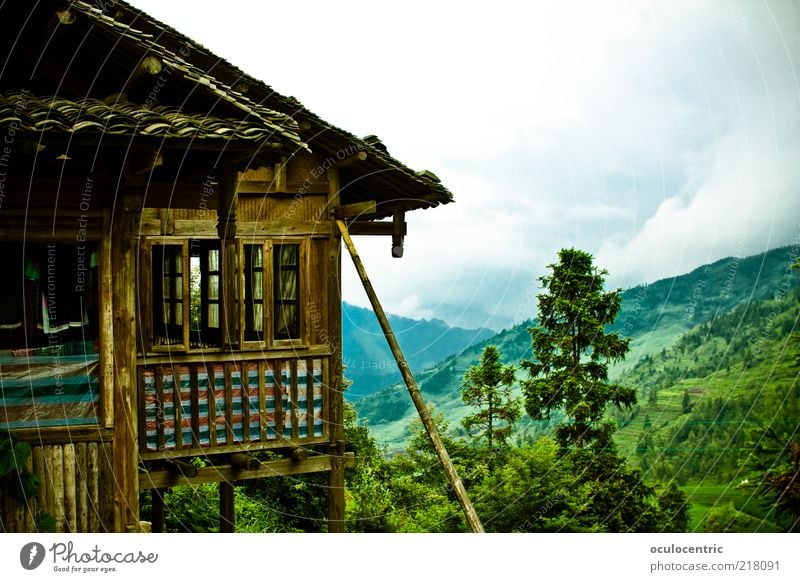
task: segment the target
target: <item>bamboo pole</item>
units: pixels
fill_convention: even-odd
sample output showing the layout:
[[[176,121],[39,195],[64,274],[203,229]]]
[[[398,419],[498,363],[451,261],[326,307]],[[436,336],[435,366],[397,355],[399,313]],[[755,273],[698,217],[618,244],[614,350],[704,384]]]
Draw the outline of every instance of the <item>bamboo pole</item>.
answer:
[[[398,364],[399,368],[417,411],[458,500],[464,512],[467,522],[474,533],[483,533],[484,529],[439,434],[428,409],[425,404],[416,382],[368,276],[348,231],[346,224],[340,219],[336,223],[355,266],[391,350]]]

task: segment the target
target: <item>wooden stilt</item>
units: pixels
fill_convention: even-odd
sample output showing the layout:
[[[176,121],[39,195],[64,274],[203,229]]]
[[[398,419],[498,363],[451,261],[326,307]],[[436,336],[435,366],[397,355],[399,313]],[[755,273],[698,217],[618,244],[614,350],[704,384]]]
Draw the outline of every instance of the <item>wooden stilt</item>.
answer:
[[[151,510],[152,533],[163,533],[164,529],[165,514],[164,495],[167,491],[164,489],[153,489],[151,493],[151,502],[152,512]]]
[[[234,491],[234,485],[226,481],[222,481],[219,486],[220,500],[220,533],[233,533],[235,529]]]
[[[461,505],[468,523],[473,532],[482,533],[484,529],[452,462],[438,432],[428,409],[425,404],[415,380],[373,287],[370,281],[345,224],[343,220],[336,220],[337,227],[348,250],[392,352],[398,364],[399,368],[416,408],[458,500]]]

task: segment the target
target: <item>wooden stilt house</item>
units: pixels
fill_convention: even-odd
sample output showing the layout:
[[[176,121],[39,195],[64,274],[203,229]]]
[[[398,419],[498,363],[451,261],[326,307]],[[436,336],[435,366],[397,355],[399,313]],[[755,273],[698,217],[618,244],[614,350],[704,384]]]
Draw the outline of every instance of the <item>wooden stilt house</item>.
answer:
[[[340,219],[353,235],[386,235],[388,253],[401,256],[406,212],[451,202],[451,195],[430,172],[414,172],[392,158],[376,137],[360,139],[331,125],[174,30],[123,2],[40,1],[0,3],[0,252],[4,282],[0,290],[0,427],[33,451],[16,475],[37,474],[41,482],[37,496],[16,500],[8,477],[0,488],[0,530],[33,531],[40,510],[54,516],[57,531],[140,531],[139,490],[153,490],[153,525],[158,530],[163,488],[196,483],[219,482],[222,530],[233,530],[233,483],[276,475],[329,472],[329,531],[343,530],[345,449],[342,426]],[[263,463],[253,452],[274,451],[285,458]],[[291,47],[281,47],[273,58],[292,59]],[[201,456],[210,466],[197,469],[190,460]]]

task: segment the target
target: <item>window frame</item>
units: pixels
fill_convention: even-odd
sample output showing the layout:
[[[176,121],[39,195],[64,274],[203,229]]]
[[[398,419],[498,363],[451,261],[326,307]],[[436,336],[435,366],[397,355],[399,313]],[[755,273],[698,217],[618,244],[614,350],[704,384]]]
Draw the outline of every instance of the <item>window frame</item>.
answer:
[[[224,345],[223,341],[225,293],[224,294],[225,271],[222,240],[211,237],[158,237],[146,237],[143,246],[144,254],[143,267],[138,277],[138,283],[141,287],[139,293],[146,310],[144,318],[147,323],[142,328],[145,335],[144,344],[148,352],[157,354],[174,352],[189,353],[216,352],[223,351]],[[172,246],[181,248],[182,280],[182,328],[179,343],[169,344],[157,344],[157,330],[156,317],[163,304],[157,299],[161,288],[156,282],[157,276],[164,272],[157,269],[157,247]],[[202,277],[200,284],[200,323],[201,331],[208,328],[208,306],[213,303],[219,306],[219,327],[214,329],[219,331],[215,338],[212,346],[192,347],[191,293],[191,260],[194,252],[199,252]],[[207,251],[219,250],[218,270],[211,272],[202,270],[208,263]],[[218,298],[210,300],[208,290],[209,278],[211,274],[219,276]],[[199,251],[195,251],[196,247],[192,243],[199,243]]]
[[[292,241],[282,242],[273,244],[272,269],[272,317],[273,327],[271,337],[274,344],[281,345],[295,345],[299,342],[303,343],[304,335],[302,321],[303,294],[302,289],[306,276],[304,272],[304,254],[302,242]],[[281,283],[280,276],[283,270],[280,264],[281,257],[280,250],[285,246],[297,246],[296,264],[288,266],[288,270],[296,274],[295,291],[295,298],[287,299],[278,296]],[[294,304],[296,311],[296,333],[294,337],[278,337],[278,323],[279,311],[284,301]]]
[[[140,284],[148,277],[147,290],[140,295],[147,310],[145,346],[148,352],[156,354],[174,352],[191,353],[308,348],[304,303],[306,299],[309,273],[308,264],[308,240],[304,237],[242,237],[226,240],[210,237],[171,237],[155,236],[145,238],[143,246],[145,253],[142,263],[146,273],[145,278],[139,277]],[[193,241],[201,241],[207,249],[205,241],[217,241],[220,254],[219,274],[220,278],[219,299],[214,301],[219,305],[220,323],[218,343],[213,347],[191,347],[191,258]],[[181,343],[162,345],[156,343],[155,312],[161,308],[156,299],[158,289],[155,284],[156,268],[156,246],[179,245],[182,249],[183,334]],[[275,285],[277,277],[275,249],[283,245],[297,245],[297,338],[276,338]],[[260,339],[252,339],[246,331],[248,312],[246,287],[249,276],[246,255],[247,247],[253,245],[262,247],[262,283],[263,325]],[[201,326],[206,322],[208,271],[201,282]]]

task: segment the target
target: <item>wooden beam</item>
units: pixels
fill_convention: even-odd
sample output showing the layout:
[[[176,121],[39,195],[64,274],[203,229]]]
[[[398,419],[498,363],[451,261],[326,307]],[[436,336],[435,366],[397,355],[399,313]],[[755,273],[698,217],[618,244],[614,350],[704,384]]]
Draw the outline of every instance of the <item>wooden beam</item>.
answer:
[[[168,471],[178,476],[195,477],[198,473],[198,468],[187,462],[177,459],[168,459],[164,461]]]
[[[255,470],[261,467],[261,461],[252,455],[245,453],[235,453],[229,456],[230,464],[237,469],[246,470]]]
[[[394,356],[412,399],[436,453],[451,484],[469,525],[473,532],[482,533],[484,529],[440,436],[430,413],[424,401],[408,364],[368,276],[347,229],[343,221],[337,219],[336,223],[345,245],[348,250],[383,331],[385,337]]]
[[[319,455],[310,457],[304,461],[296,462],[289,460],[263,462],[257,470],[243,470],[227,465],[217,465],[198,469],[197,477],[178,476],[168,471],[139,472],[139,482],[141,490],[148,489],[221,482],[226,480],[231,482],[280,476],[287,476],[330,471],[332,463],[336,460],[329,455]],[[344,467],[351,468],[355,466],[355,457],[353,453],[345,453],[342,458]]]
[[[332,355],[327,345],[307,348],[301,351],[297,349],[287,349],[263,351],[239,352],[220,352],[204,351],[207,360],[212,360],[216,363],[246,361],[256,361],[260,358],[268,357],[270,360],[297,357],[307,357],[322,358]],[[198,354],[185,354],[175,353],[163,354],[151,354],[146,357],[140,357],[137,361],[138,365],[151,365],[162,364],[167,365],[190,364],[198,362]],[[97,428],[92,428],[89,432],[98,433]],[[32,434],[38,434],[37,430]],[[47,430],[43,427],[42,431]]]
[[[374,215],[377,210],[377,201],[371,200],[334,207],[333,213],[336,218],[342,218],[361,217]]]
[[[264,450],[273,450],[285,448],[291,445],[291,441],[283,438],[273,439],[265,441],[253,441],[249,443],[237,443],[229,445],[216,445],[177,449],[169,449],[162,451],[141,451],[140,455],[142,460],[152,461],[173,458],[186,458],[194,456],[202,456],[222,454],[231,454],[239,452],[252,452]],[[327,437],[315,437],[301,440],[300,444],[307,448],[328,442]]]
[[[275,452],[295,462],[305,461],[308,457],[308,449],[292,444],[290,446],[274,449]]]
[[[351,236],[394,236],[397,226],[394,222],[384,221],[376,221],[372,222],[366,221],[353,221],[348,225],[348,229]],[[404,220],[400,226],[402,235],[405,236],[407,233],[407,224]]]
[[[62,444],[65,442],[71,442],[75,443],[82,442],[110,442],[113,437],[113,431],[110,429],[100,428],[96,426],[90,427],[69,426],[65,427],[50,427],[19,429],[11,431],[15,439],[21,441],[25,442],[32,446],[37,446],[51,444]]]

